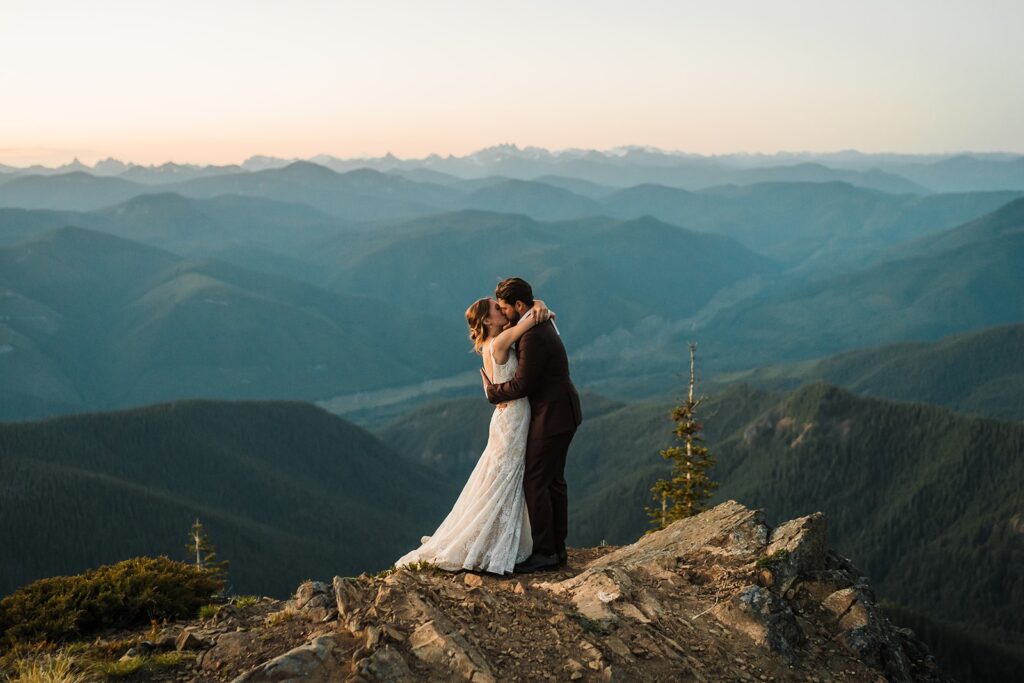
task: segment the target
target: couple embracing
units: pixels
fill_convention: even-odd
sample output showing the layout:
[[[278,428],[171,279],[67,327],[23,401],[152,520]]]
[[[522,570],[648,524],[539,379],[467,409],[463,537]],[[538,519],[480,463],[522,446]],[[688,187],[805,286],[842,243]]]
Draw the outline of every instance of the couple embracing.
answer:
[[[570,378],[566,352],[553,319],[554,315],[540,300],[534,301],[531,285],[518,277],[500,281],[493,298],[478,299],[466,312],[472,344],[483,360],[481,372],[486,397],[496,406],[490,421],[488,443],[452,509],[433,535],[422,537],[422,544],[396,561],[398,567],[417,562],[428,562],[448,571],[471,570],[499,574],[536,572],[566,565],[567,493],[564,471],[567,450],[582,419],[578,394]]]

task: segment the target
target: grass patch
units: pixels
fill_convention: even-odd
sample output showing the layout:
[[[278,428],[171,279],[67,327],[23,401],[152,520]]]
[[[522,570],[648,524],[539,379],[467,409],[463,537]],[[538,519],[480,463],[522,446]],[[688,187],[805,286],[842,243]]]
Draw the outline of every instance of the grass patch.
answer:
[[[290,611],[278,611],[270,614],[265,620],[266,625],[270,626],[274,626],[291,620],[295,617],[295,613]]]
[[[384,578],[396,572],[397,568],[393,565],[385,569],[370,575],[372,577],[376,579]]]
[[[128,677],[140,672],[154,672],[177,667],[187,661],[195,659],[196,653],[172,651],[138,656],[110,661],[99,660],[93,661],[90,668],[92,673],[96,676],[107,679],[116,679]]]
[[[240,609],[248,607],[257,603],[260,601],[260,596],[254,595],[244,595],[238,596],[234,599],[234,604]]]
[[[46,642],[16,645],[0,657],[0,683],[81,683],[121,679],[138,674],[147,679],[158,672],[178,667],[186,662],[195,660],[196,653],[172,651],[135,656],[122,659],[123,654],[131,647],[138,645],[138,638],[105,642],[99,646],[85,641],[76,641],[62,645]]]
[[[204,620],[209,619],[217,615],[224,605],[219,604],[205,604],[200,607],[198,611],[198,618]]]
[[[141,670],[146,664],[146,657],[138,656],[112,661],[97,661],[93,663],[92,668],[93,672],[105,678],[112,679],[123,678],[131,675]]]
[[[184,652],[172,651],[159,653],[148,657],[148,665],[152,668],[173,668],[184,662],[197,659],[195,652]]]
[[[92,680],[87,673],[78,670],[74,658],[66,653],[60,652],[53,654],[49,654],[15,661],[11,667],[13,673],[5,675],[3,679],[6,683],[86,683]]]
[[[430,572],[442,574],[449,574],[440,568],[436,564],[426,561],[418,561],[403,565],[402,569],[414,572]],[[393,565],[374,574],[369,574],[372,578],[379,579],[384,578],[398,571],[398,568]],[[349,579],[354,581],[356,579]]]
[[[136,636],[126,638],[104,641],[98,644],[94,644],[83,641],[68,643],[65,648],[68,652],[94,659],[106,661],[116,660],[126,653],[130,648],[138,646],[140,638]]]
[[[426,561],[420,561],[412,563],[405,566],[406,569],[413,572],[419,572],[442,573],[446,574],[449,573],[441,569],[436,564]]]

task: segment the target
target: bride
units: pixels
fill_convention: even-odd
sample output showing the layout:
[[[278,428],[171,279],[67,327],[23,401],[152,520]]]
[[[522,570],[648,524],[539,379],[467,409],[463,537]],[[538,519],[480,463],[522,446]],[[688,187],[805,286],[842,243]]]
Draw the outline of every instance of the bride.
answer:
[[[532,555],[532,540],[523,487],[526,443],[530,420],[530,405],[527,397],[497,405],[491,417],[487,445],[451,511],[432,536],[423,536],[420,546],[395,561],[396,568],[418,562],[428,562],[448,571],[473,570],[500,574],[511,573],[515,565]],[[533,308],[515,325],[508,328],[508,321],[495,300],[484,297],[466,309],[466,317],[474,350],[483,356],[484,370],[492,382],[499,383],[511,380],[517,370],[517,360],[510,348],[526,331],[554,316],[541,300],[536,300]]]

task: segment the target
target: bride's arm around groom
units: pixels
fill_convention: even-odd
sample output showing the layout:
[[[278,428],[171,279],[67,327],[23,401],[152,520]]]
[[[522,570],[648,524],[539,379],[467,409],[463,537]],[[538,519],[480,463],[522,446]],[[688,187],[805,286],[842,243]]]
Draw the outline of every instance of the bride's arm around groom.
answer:
[[[488,399],[493,405],[525,397],[529,398],[532,411],[531,436],[556,434],[575,430],[582,421],[579,397],[570,377],[567,355],[560,336],[551,319],[534,326],[525,332],[518,341],[518,365],[513,379],[496,385],[482,372],[484,389]],[[499,302],[510,309],[518,303],[499,298]],[[518,304],[521,309],[528,310],[526,302]]]

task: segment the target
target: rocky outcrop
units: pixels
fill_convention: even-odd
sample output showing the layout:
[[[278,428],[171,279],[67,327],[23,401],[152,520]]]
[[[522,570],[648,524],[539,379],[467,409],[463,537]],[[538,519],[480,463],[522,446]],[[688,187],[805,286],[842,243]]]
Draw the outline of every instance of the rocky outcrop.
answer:
[[[370,683],[374,681],[459,680],[481,683],[510,680],[743,681],[937,681],[945,679],[922,644],[909,631],[893,626],[881,611],[866,579],[850,561],[827,549],[826,520],[818,513],[771,528],[760,512],[731,501],[620,548],[571,549],[569,567],[557,572],[511,577],[405,569],[376,576],[335,577],[332,583],[305,582],[280,612],[309,625],[310,639],[242,672],[236,681],[343,680]],[[217,650],[245,647],[246,636],[222,634],[202,658],[215,660]]]
[[[97,647],[125,660],[174,649],[168,665],[147,669],[148,680],[174,682],[186,680],[255,683],[293,681],[410,682],[423,680],[500,681],[875,681],[945,681],[924,646],[909,631],[893,626],[881,611],[867,578],[849,561],[827,548],[827,520],[818,513],[771,527],[760,512],[731,501],[620,548],[569,549],[569,566],[551,573],[504,577],[466,573],[452,574],[429,568],[303,582],[289,601],[234,599],[201,620],[176,622],[154,632],[113,634]]]

